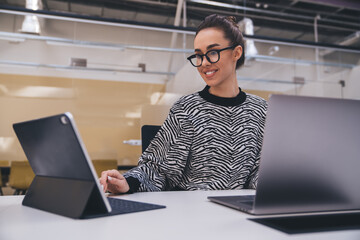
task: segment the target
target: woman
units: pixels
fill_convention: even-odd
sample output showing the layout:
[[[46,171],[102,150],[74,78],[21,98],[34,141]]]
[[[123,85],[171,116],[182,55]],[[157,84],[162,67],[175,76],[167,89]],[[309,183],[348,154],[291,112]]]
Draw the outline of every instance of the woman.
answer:
[[[165,122],[152,142],[139,159],[139,165],[126,173],[122,176],[117,170],[104,171],[100,179],[105,191],[109,191],[113,193],[130,193],[140,191],[182,190],[204,190],[256,188],[259,161],[267,106],[266,101],[256,96],[244,93],[239,87],[236,77],[236,69],[244,64],[244,41],[242,35],[235,22],[233,17],[223,17],[214,14],[205,18],[198,28],[194,42],[195,54],[188,58],[192,65],[196,67],[207,86],[200,92],[182,97],[173,105]]]

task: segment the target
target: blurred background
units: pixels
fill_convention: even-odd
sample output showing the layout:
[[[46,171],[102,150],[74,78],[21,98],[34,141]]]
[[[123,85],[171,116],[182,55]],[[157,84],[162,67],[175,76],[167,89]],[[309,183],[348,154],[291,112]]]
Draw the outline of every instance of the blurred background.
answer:
[[[193,53],[193,41],[196,27],[206,16],[214,13],[235,16],[246,38],[246,64],[237,71],[239,85],[244,90],[267,99],[270,93],[355,99],[360,99],[360,2],[353,0],[233,0],[213,1],[191,0],[86,0],[0,0],[0,160],[4,169],[9,167],[12,161],[22,161],[27,160],[12,130],[13,123],[70,111],[74,116],[90,156],[93,160],[112,159],[120,166],[135,166],[141,153],[140,132],[141,126],[146,124],[161,125],[168,113],[170,107],[180,96],[201,90],[205,85],[195,69],[185,58]]]

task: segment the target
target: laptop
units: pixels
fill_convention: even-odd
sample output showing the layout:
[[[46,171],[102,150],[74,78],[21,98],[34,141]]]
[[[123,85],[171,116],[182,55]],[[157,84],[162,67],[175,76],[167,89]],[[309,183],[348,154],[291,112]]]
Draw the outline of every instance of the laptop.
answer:
[[[220,196],[208,197],[209,200],[254,215],[291,214],[304,213],[308,214],[319,213],[360,210],[360,100],[349,100],[313,97],[277,95],[272,95],[269,100],[259,171],[258,183],[255,195],[251,196]]]
[[[108,197],[103,192],[97,177],[96,172],[83,143],[71,112],[57,115],[29,121],[13,124],[13,128],[29,162],[35,174],[35,177],[28,190],[22,203],[23,205],[77,219],[83,219],[107,216],[142,211],[164,208],[166,207],[161,205],[138,202]]]

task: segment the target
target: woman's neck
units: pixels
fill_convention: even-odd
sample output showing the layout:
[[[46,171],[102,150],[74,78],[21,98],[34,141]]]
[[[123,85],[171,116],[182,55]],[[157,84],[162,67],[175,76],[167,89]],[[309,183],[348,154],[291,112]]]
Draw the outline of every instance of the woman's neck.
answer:
[[[236,97],[239,93],[240,92],[239,87],[237,81],[234,81],[228,84],[224,84],[217,86],[210,86],[209,93],[216,96],[221,97],[229,98]]]

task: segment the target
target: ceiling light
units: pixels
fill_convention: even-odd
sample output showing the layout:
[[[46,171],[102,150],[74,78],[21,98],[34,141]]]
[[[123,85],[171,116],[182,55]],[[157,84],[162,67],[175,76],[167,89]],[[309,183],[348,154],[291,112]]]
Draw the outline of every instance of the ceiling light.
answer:
[[[239,25],[242,32],[247,35],[254,35],[254,28],[252,20],[249,18],[245,18],[239,22]],[[258,52],[255,46],[254,40],[248,39],[247,39],[245,43],[246,44],[245,49],[245,56],[253,56],[258,54]]]
[[[41,30],[40,28],[40,24],[37,16],[27,15],[24,20],[22,24],[22,26],[20,30],[21,32],[25,33],[40,34]]]
[[[25,15],[25,17],[21,27],[20,31],[25,33],[40,34],[41,32],[41,30],[39,20],[37,16],[33,15]],[[37,10],[42,9],[42,5],[41,0],[26,0],[26,8],[29,9],[36,11]]]

